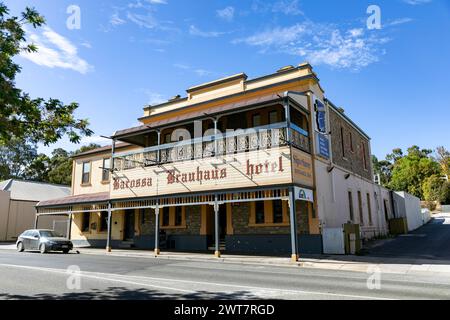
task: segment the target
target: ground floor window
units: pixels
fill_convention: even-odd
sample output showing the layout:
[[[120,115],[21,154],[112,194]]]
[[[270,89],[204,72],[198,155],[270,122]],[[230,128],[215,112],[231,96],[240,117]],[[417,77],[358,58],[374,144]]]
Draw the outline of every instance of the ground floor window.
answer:
[[[106,212],[101,212],[100,215],[99,231],[101,232],[103,231],[107,231],[108,225],[108,213]]]
[[[287,202],[280,200],[274,200],[270,201],[256,201],[251,203],[249,217],[249,226],[261,226],[280,225],[284,225],[289,223],[289,218],[287,210]]]
[[[160,220],[161,227],[166,229],[175,228],[182,228],[186,227],[185,208],[186,207],[179,206],[177,207],[165,207],[159,210],[162,212]]]
[[[81,224],[81,231],[84,232],[89,232],[90,228],[90,213],[88,212],[83,212],[81,216],[82,221]]]

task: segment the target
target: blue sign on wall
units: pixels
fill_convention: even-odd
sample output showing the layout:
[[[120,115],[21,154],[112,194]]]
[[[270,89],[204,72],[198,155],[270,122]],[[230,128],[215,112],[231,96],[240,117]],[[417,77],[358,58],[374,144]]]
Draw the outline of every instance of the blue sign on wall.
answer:
[[[316,146],[317,148],[316,153],[321,156],[328,159],[330,158],[329,138],[324,135],[320,133],[316,133]]]
[[[316,120],[318,132],[319,131],[323,133],[326,133],[326,112],[324,104],[319,100],[316,99],[316,103],[315,101],[316,107]]]

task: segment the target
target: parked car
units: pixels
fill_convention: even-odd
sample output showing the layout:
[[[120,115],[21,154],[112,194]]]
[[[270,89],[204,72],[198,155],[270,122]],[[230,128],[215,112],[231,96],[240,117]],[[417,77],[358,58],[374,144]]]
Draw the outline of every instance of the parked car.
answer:
[[[39,250],[42,254],[50,251],[62,251],[63,253],[67,253],[73,249],[73,245],[71,241],[66,238],[53,230],[35,229],[27,230],[20,235],[16,243],[17,251],[22,252],[25,250]]]

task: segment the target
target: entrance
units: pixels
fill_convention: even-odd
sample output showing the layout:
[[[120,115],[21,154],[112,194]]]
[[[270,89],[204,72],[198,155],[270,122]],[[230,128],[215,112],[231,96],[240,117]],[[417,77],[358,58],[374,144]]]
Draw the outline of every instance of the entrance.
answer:
[[[124,240],[127,241],[134,240],[135,230],[135,211],[133,210],[127,210],[125,211],[124,220]]]
[[[227,234],[227,212],[226,207],[228,206],[225,204],[223,204],[219,206],[219,238],[221,242],[224,242]]]

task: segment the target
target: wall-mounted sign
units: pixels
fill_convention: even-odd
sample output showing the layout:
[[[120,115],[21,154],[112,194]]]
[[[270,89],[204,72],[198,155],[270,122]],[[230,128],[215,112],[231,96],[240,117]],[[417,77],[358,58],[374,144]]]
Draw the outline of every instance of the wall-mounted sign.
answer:
[[[315,104],[316,120],[317,130],[322,133],[326,133],[326,111],[325,106],[323,102],[317,99],[315,100]]]
[[[266,150],[262,150],[223,156],[218,158],[209,158],[166,164],[159,167],[140,167],[118,172],[111,182],[111,198],[131,198],[171,194],[228,189],[265,186],[292,183],[292,162],[289,147],[283,147]],[[309,157],[308,167],[311,163],[311,157]]]
[[[331,158],[330,157],[330,153],[329,138],[325,135],[321,133],[316,132],[316,154],[327,159]]]
[[[294,148],[292,150],[292,166],[293,182],[300,185],[309,186],[314,186],[313,174],[312,161],[311,155]]]
[[[294,187],[295,199],[296,200],[312,202],[314,202],[314,194],[312,190],[298,187]]]

